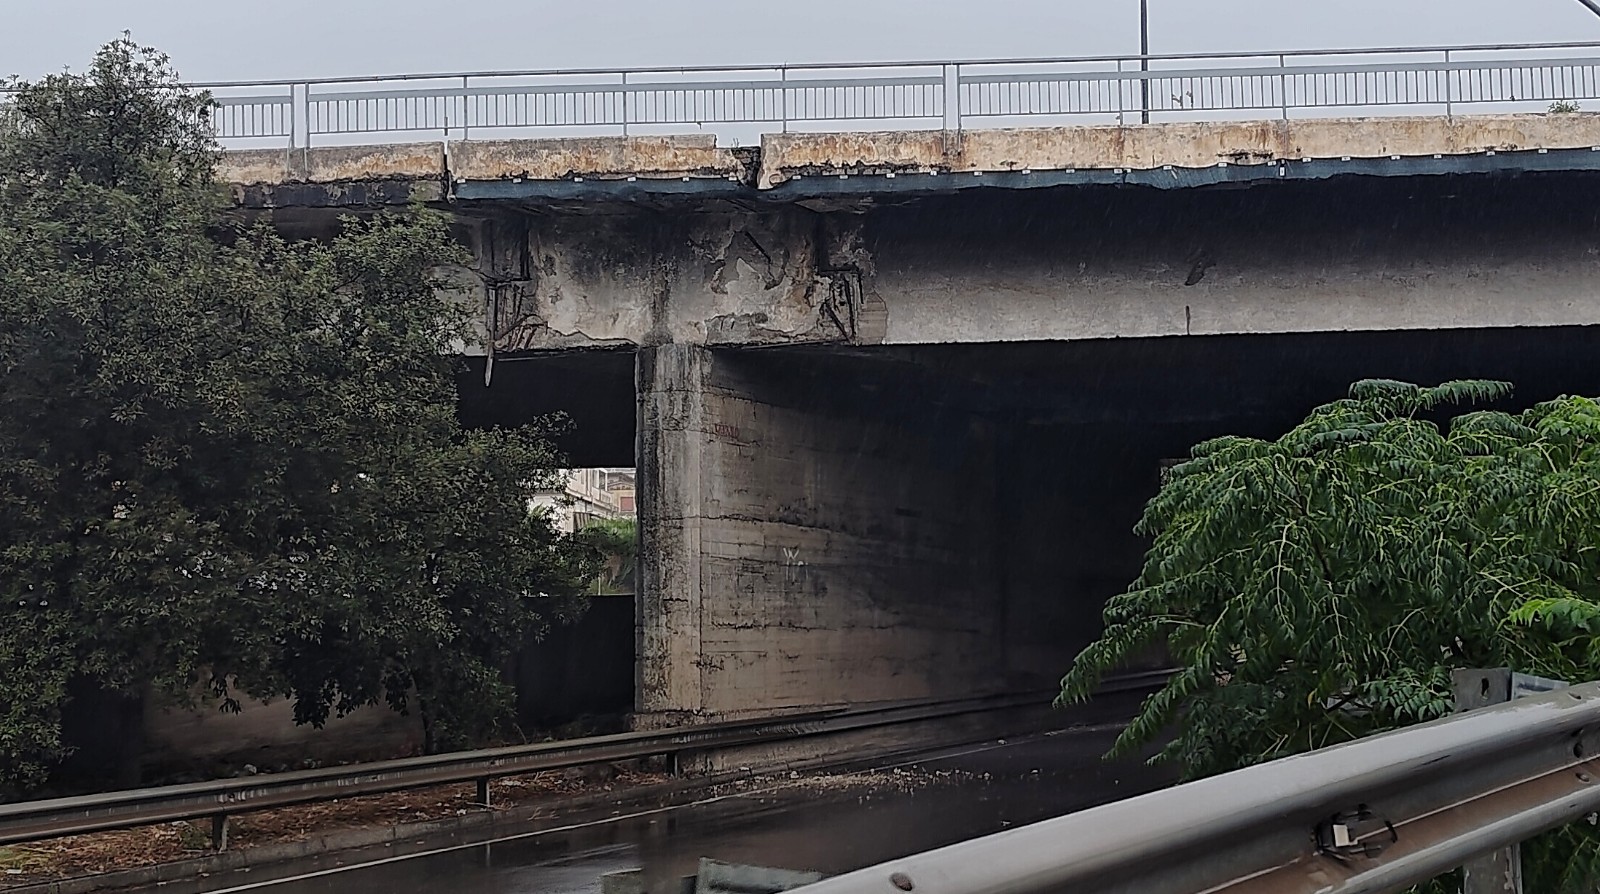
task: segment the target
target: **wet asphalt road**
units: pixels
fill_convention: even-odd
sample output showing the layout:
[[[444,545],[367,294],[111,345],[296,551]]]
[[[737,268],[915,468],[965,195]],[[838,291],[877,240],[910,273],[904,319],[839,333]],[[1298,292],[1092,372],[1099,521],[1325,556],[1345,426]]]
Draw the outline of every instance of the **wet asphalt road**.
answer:
[[[470,848],[252,888],[272,894],[417,894],[450,891],[490,894],[573,894],[599,891],[602,874],[643,867],[652,891],[668,890],[676,879],[693,874],[701,856],[729,862],[837,873],[1052,817],[1158,788],[1166,780],[1137,761],[1106,763],[1099,758],[1116,735],[1116,727],[1102,726],[1054,733],[1005,744],[992,741],[936,754],[906,766],[947,777],[931,785],[844,789],[803,787],[798,791],[749,791],[701,804],[658,811],[516,841]]]

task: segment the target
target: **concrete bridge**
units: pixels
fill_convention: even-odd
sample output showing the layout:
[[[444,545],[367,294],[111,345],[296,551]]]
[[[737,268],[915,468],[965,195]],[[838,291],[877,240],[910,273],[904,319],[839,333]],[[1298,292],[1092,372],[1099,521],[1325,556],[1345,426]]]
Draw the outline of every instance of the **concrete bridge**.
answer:
[[[1523,401],[1571,390],[1599,391],[1600,118],[1581,113],[1135,124],[1024,129],[769,134],[751,148],[720,147],[712,136],[641,136],[252,150],[229,153],[223,166],[241,207],[306,235],[333,227],[334,215],[419,200],[452,210],[476,255],[493,348],[462,383],[463,414],[477,424],[516,424],[561,409],[577,423],[565,445],[575,465],[638,465],[642,539],[638,706],[643,722],[749,715],[837,703],[967,694],[1053,683],[1098,626],[1098,607],[1137,574],[1144,546],[1129,532],[1165,460],[1218,433],[1275,434],[1357,378],[1491,376],[1517,381]]]

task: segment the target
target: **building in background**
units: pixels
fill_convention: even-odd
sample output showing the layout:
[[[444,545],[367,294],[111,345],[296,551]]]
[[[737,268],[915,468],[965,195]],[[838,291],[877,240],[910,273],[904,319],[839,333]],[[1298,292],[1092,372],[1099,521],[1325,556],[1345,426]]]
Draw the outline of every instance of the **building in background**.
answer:
[[[635,470],[630,468],[588,468],[568,470],[561,489],[541,492],[532,500],[532,505],[549,513],[560,531],[572,533],[599,519],[630,518],[635,515]]]

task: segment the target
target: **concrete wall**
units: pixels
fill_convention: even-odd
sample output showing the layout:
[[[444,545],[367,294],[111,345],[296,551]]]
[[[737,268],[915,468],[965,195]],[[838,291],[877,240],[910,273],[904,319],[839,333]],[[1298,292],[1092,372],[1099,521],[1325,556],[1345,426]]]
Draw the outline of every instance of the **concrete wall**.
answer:
[[[876,418],[830,402],[827,389],[795,370],[732,352],[668,344],[640,353],[641,601],[639,710],[662,720],[683,714],[724,716],[817,706],[990,692],[1000,684],[1002,623],[995,592],[995,458],[992,432],[974,416],[924,417],[922,424]]]

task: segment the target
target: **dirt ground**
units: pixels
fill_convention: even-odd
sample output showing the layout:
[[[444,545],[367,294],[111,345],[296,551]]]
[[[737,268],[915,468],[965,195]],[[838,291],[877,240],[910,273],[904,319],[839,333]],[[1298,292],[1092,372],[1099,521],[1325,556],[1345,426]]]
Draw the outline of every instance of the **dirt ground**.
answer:
[[[0,890],[57,879],[170,862],[210,853],[210,822],[206,820],[84,835],[0,848]],[[229,849],[298,841],[316,835],[361,828],[381,828],[464,815],[485,809],[476,803],[476,788],[468,783],[296,806],[232,817],[229,823]],[[551,772],[495,780],[490,799],[494,809],[506,809],[569,796],[636,789],[668,781],[670,776],[610,766]],[[820,794],[892,788],[902,790],[960,779],[959,773],[894,769],[869,772],[757,775],[718,785],[710,794],[759,789],[801,790]]]

